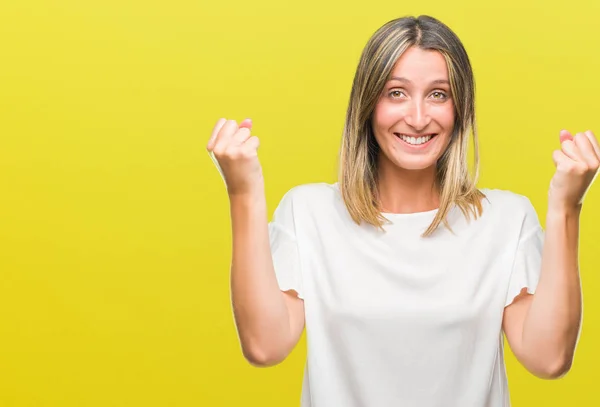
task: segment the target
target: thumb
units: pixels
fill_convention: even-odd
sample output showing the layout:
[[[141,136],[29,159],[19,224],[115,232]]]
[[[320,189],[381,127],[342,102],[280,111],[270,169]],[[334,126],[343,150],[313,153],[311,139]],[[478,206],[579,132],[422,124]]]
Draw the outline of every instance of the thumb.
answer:
[[[559,135],[560,143],[562,143],[567,140],[573,140],[573,137],[569,131],[565,130],[561,130]]]
[[[253,128],[252,127],[252,119],[248,118],[241,122],[239,126],[240,128],[245,127],[249,129]]]

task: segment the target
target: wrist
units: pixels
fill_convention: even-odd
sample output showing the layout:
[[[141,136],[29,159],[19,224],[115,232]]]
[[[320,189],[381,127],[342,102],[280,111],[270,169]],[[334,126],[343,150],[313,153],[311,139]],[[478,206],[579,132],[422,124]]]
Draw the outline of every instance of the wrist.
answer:
[[[560,205],[549,205],[546,217],[548,220],[561,219],[578,219],[581,213],[582,207],[583,205],[579,204],[574,206]]]
[[[251,189],[243,191],[235,192],[228,192],[229,199],[232,205],[251,205],[261,201],[265,199],[265,194],[264,187],[258,186]]]

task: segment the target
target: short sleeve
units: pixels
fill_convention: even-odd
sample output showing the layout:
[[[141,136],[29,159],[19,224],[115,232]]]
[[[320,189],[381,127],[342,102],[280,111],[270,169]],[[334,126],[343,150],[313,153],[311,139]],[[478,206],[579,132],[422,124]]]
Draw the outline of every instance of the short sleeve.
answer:
[[[275,272],[279,287],[283,291],[287,291],[292,290],[296,292],[299,298],[304,298],[304,292],[302,282],[300,258],[296,233],[296,223],[293,200],[294,194],[293,189],[286,193],[276,208],[272,221],[268,224],[271,251]]]
[[[529,199],[523,197],[525,213],[518,242],[512,269],[505,303],[505,307],[511,304],[525,287],[529,294],[534,294],[540,277],[543,245],[545,233],[539,222],[536,212]]]

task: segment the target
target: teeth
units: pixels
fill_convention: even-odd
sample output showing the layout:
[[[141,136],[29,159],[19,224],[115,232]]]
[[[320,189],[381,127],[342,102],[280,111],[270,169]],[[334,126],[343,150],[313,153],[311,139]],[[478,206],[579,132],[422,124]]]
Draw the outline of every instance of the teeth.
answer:
[[[411,137],[401,134],[399,136],[401,139],[409,144],[416,145],[422,144],[428,142],[433,136],[429,135],[429,136],[420,137],[414,138],[416,137]]]

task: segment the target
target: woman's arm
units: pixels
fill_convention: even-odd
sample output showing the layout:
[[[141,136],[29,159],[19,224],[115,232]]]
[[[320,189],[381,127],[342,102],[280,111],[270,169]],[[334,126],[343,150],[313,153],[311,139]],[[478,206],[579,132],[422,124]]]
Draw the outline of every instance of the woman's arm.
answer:
[[[504,311],[503,328],[510,346],[517,359],[532,373],[539,377],[549,379],[561,377],[570,370],[580,329],[582,310],[582,297],[578,266],[579,210],[574,212],[548,213],[542,260],[541,274],[535,295],[523,293],[510,305]]]
[[[255,196],[246,196],[230,197],[233,234],[233,253],[231,269],[231,287],[233,311],[243,353],[249,362],[257,366],[271,366],[279,363],[287,357],[299,340],[304,327],[304,301],[291,293],[285,293],[280,290],[276,279],[269,242],[266,204],[263,193]]]
[[[235,321],[243,354],[250,363],[257,366],[270,366],[281,362],[291,351],[299,339],[304,327],[304,301],[294,295],[281,292],[276,278],[270,246],[266,203],[262,171],[257,154],[259,140],[251,135],[252,121],[246,120],[239,125],[234,121],[222,119],[215,125],[206,149],[213,154],[227,186],[230,204],[232,227],[231,297]]]
[[[504,311],[503,328],[510,346],[518,360],[531,372],[542,378],[558,378],[565,374],[571,367],[580,330],[582,315],[582,295],[578,264],[579,224],[583,198],[596,177],[600,163],[600,146],[591,131],[579,133],[574,137],[565,131],[560,134],[561,150],[556,150],[553,156],[556,166],[556,171],[550,186],[545,238],[543,249],[540,280],[534,295],[523,293],[510,305]]]

